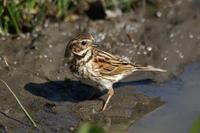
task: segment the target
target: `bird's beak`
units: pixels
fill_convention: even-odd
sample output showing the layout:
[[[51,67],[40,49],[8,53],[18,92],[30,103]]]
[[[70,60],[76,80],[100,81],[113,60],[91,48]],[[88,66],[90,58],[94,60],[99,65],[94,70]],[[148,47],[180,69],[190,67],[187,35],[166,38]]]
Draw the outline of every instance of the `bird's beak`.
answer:
[[[97,47],[99,45],[97,43],[93,43],[92,46],[93,47]]]
[[[92,47],[98,47],[96,45],[92,45]]]

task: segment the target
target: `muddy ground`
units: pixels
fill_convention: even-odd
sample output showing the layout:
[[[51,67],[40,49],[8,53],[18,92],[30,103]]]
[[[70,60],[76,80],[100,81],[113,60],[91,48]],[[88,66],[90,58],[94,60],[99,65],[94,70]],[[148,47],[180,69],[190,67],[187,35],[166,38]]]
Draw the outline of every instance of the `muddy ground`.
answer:
[[[200,5],[198,1],[180,0],[176,0],[172,2],[164,2],[154,15],[150,14],[144,15],[140,11],[126,13],[121,16],[104,20],[90,20],[87,16],[80,17],[76,22],[64,22],[58,23],[47,21],[44,27],[24,36],[12,36],[0,38],[0,78],[7,82],[39,125],[39,129],[32,128],[26,117],[19,107],[14,99],[2,83],[0,83],[0,132],[46,132],[50,133],[59,132],[75,132],[80,123],[87,121],[95,122],[102,126],[109,132],[115,132],[121,130],[126,131],[129,126],[144,115],[164,104],[159,97],[151,97],[141,94],[135,93],[135,89],[140,87],[140,84],[160,84],[178,76],[186,64],[199,60],[200,54]],[[85,32],[90,33],[95,37],[98,47],[114,54],[128,58],[133,62],[141,64],[150,64],[162,68],[167,69],[168,73],[139,72],[132,75],[115,85],[115,93],[106,111],[102,113],[100,110],[107,95],[100,96],[98,91],[77,81],[66,69],[67,65],[64,61],[64,53],[67,42],[76,35]],[[8,63],[8,67],[4,60],[5,58]],[[95,94],[99,94],[94,97],[91,97]]]

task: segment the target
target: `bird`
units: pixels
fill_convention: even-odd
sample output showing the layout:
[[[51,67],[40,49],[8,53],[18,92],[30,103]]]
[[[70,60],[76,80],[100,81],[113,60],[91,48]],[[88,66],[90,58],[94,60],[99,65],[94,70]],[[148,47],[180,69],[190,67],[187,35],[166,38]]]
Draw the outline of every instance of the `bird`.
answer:
[[[112,96],[114,95],[113,84],[126,77],[134,72],[139,71],[149,71],[166,72],[166,70],[158,68],[156,68],[150,65],[136,65],[136,63],[133,63],[122,58],[105,51],[99,49],[95,43],[94,37],[92,35],[88,34],[82,34],[75,37],[69,41],[66,47],[65,54],[65,59],[68,67],[67,67],[74,77],[75,77],[83,83],[91,86],[96,87],[102,91],[103,91],[107,90],[107,94],[108,96],[104,103],[102,108],[101,111],[105,111]]]

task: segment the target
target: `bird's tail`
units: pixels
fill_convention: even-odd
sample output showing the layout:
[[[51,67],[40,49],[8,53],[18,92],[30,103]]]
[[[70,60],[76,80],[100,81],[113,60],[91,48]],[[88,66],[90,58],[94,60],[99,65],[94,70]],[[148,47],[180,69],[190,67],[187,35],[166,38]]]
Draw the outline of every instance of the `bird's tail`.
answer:
[[[157,68],[156,68],[152,66],[149,65],[145,66],[134,65],[134,67],[133,71],[153,71],[162,72],[166,72],[168,71],[163,69]]]

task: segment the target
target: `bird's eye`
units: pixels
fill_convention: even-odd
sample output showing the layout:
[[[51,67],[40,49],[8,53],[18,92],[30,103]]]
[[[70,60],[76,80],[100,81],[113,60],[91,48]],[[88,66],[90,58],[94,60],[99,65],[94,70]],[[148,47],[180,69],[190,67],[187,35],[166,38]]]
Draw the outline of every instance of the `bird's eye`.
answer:
[[[81,43],[82,45],[86,45],[88,43],[86,41],[82,41]]]

